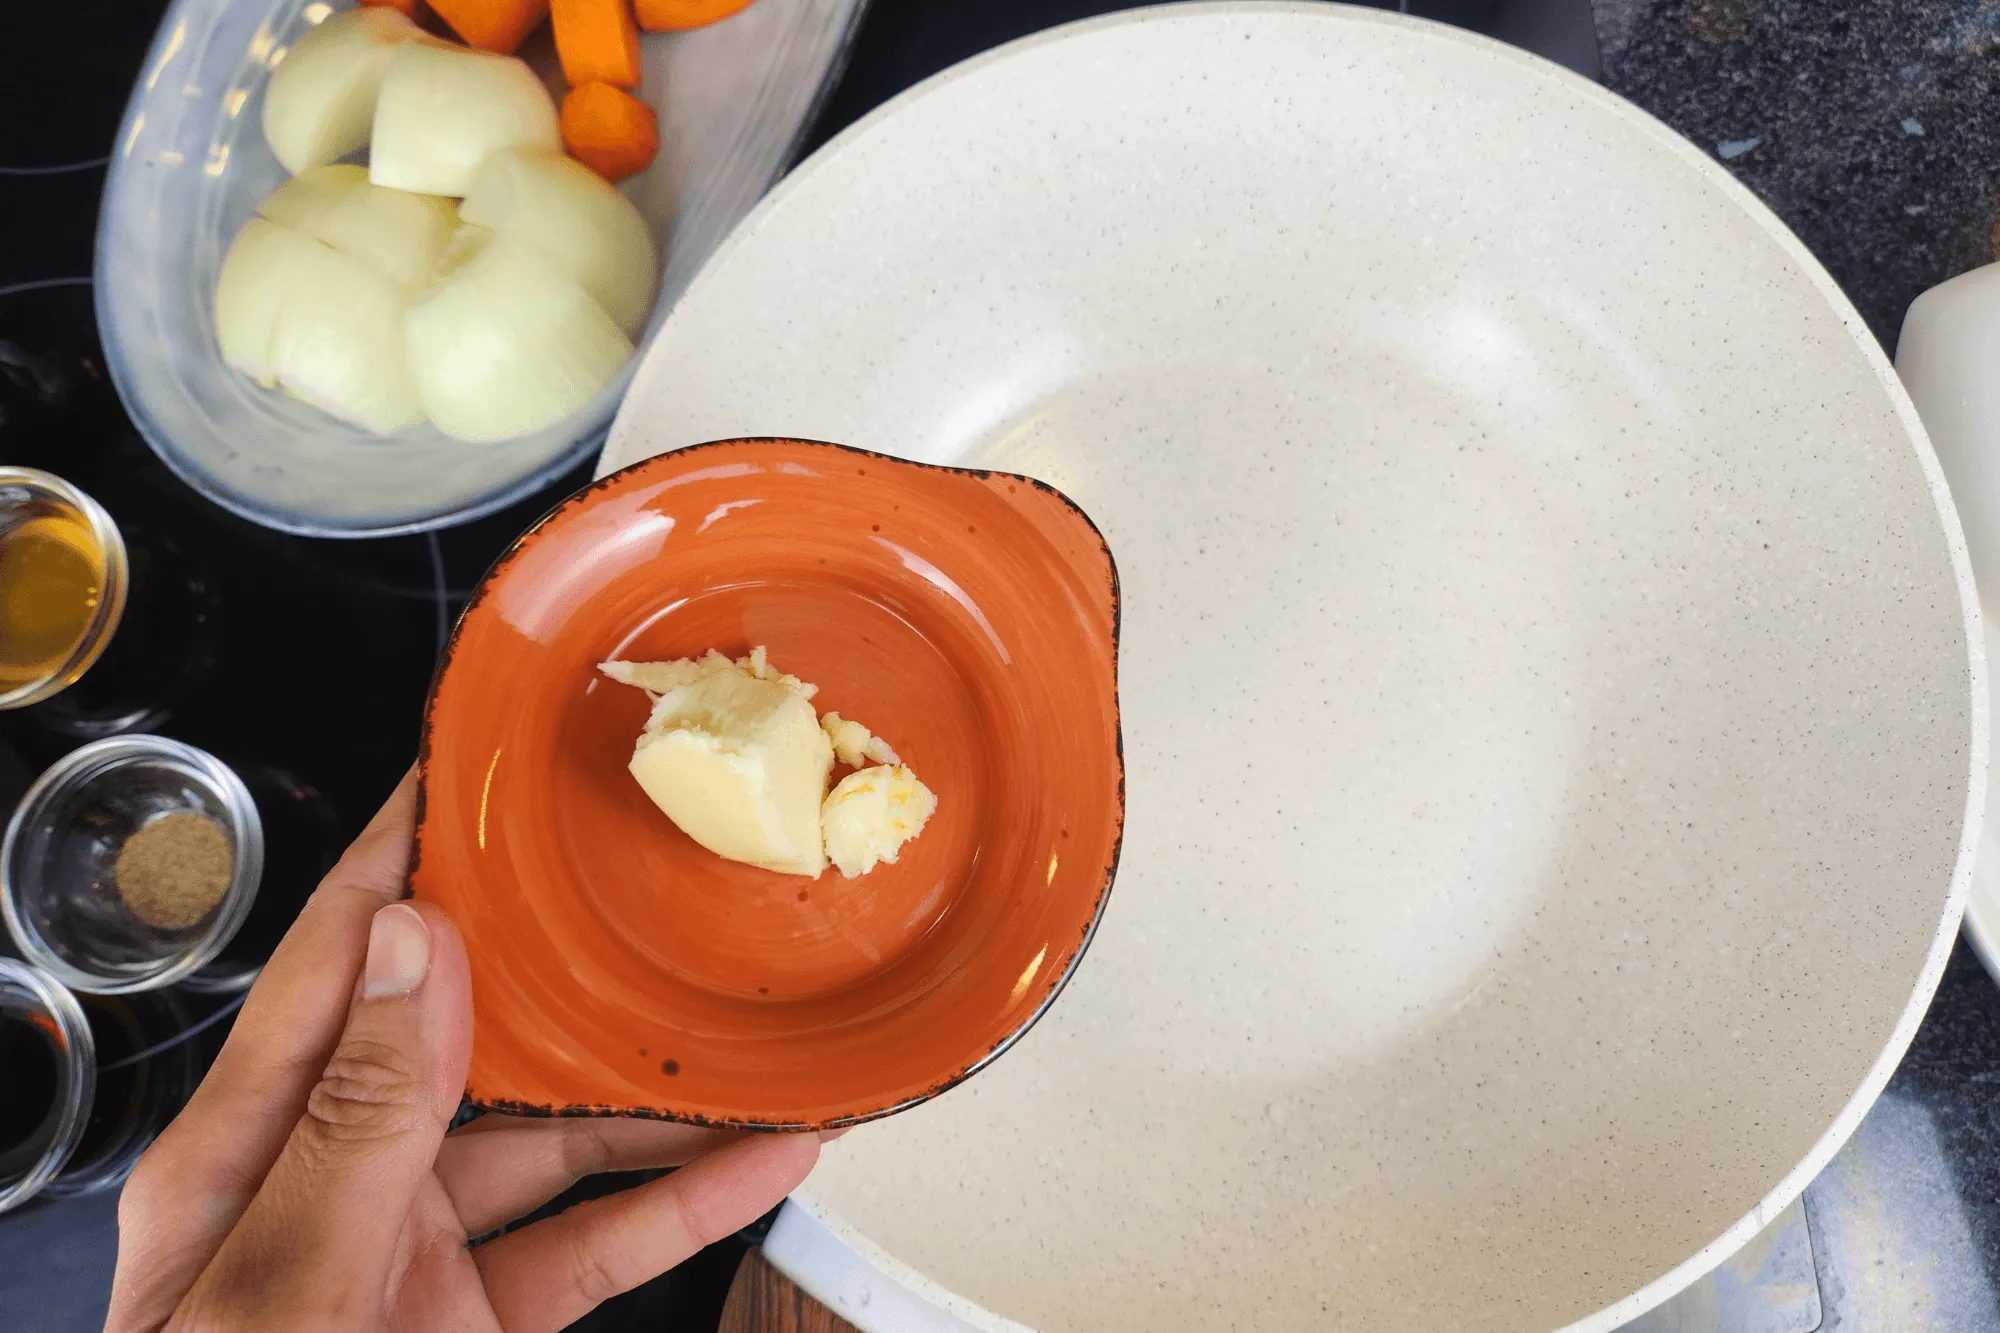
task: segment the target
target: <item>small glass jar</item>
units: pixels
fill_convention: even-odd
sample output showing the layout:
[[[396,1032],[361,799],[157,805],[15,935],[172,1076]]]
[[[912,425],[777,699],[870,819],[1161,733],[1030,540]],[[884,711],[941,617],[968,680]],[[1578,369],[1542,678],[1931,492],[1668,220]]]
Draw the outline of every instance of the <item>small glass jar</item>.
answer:
[[[23,798],[0,843],[0,907],[23,957],[74,990],[100,994],[128,993],[163,987],[195,973],[216,958],[249,913],[263,874],[263,828],[251,795],[233,770],[202,750],[164,737],[142,734],[97,741],[71,752],[45,771]],[[127,906],[116,887],[113,867],[126,840],[154,819],[181,812],[203,815],[222,830],[232,854],[231,878],[218,901],[200,919],[185,927],[167,928],[146,923]]]
[[[7,1068],[6,1087],[0,1090],[0,1213],[19,1205],[40,1192],[65,1166],[82,1138],[94,1099],[97,1063],[92,1031],[77,999],[46,974],[16,960],[0,957],[0,1060]]]
[[[191,1024],[187,1006],[173,990],[121,996],[79,995],[78,1000],[92,1035],[96,1060],[95,1083],[81,1136],[64,1166],[42,1189],[43,1197],[62,1198],[114,1189],[122,1184],[152,1141],[188,1101],[197,1080],[190,1043],[179,1039]]]
[[[129,573],[125,543],[115,523],[95,500],[55,475],[32,468],[0,466],[0,599],[25,598],[59,588],[67,598],[74,583],[74,606],[22,608],[22,614],[40,622],[32,634],[18,628],[12,633],[17,645],[35,641],[34,650],[19,661],[0,654],[0,709],[20,708],[48,699],[79,679],[99,658],[113,638],[125,610]],[[27,565],[31,535],[34,547],[48,556],[83,567],[58,578]],[[0,604],[0,634],[8,634],[9,606]]]

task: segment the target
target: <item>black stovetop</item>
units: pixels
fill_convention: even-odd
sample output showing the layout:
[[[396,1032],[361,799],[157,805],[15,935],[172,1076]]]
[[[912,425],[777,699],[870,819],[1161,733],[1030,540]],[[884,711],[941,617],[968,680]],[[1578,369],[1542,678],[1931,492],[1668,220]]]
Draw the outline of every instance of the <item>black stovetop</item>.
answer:
[[[89,272],[98,190],[123,101],[163,7],[159,0],[67,0],[61,5],[9,4],[0,13],[0,461],[43,466],[83,486],[128,527],[170,535],[213,588],[218,612],[195,675],[160,729],[243,765],[278,768],[321,795],[348,833],[359,828],[412,759],[422,701],[448,619],[504,544],[589,474],[585,467],[504,513],[432,536],[345,543],[272,534],[218,510],[171,477],[126,424],[96,349]],[[1414,13],[1511,36],[1594,74],[1601,42],[1605,80],[1721,157],[1816,249],[1885,339],[1918,290],[1992,257],[2000,152],[2000,99],[1991,94],[2000,15],[1990,0],[1885,0],[1852,9],[1820,0],[1596,0],[1594,32],[1580,27],[1589,0],[1410,0]],[[1918,1040],[1875,1114],[1805,1200],[1818,1254],[1822,1328],[1877,1328],[1892,1296],[1878,1275],[1902,1213],[1950,1221],[1923,1232],[1932,1327],[2000,1331],[2000,1114],[1988,1092],[2000,1079],[2000,992],[1961,945]],[[1057,0],[873,0],[852,49],[851,62],[808,137],[807,150],[917,79],[1010,38],[1121,5]],[[10,1327],[79,1331],[99,1324],[115,1246],[114,1194],[34,1206],[0,1220],[0,1306]],[[744,1241],[737,1237],[590,1319],[599,1328],[713,1329]],[[77,740],[29,716],[0,714],[0,815],[41,768]],[[266,884],[264,892],[296,907],[310,883]],[[197,1062],[212,1058],[227,1022],[197,1040]],[[1872,1232],[1849,1219],[1873,1207]],[[1860,1199],[1856,1178],[1880,1187]],[[196,1015],[215,1002],[189,997]]]

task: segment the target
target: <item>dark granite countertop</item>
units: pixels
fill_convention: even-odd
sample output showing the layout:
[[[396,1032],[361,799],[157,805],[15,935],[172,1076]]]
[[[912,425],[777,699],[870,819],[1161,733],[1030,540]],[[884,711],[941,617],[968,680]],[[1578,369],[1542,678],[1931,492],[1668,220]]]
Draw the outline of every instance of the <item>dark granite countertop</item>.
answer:
[[[1722,161],[1792,228],[1839,282],[1887,349],[1892,350],[1904,311],[1918,293],[1952,275],[1996,259],[2000,216],[2000,3],[1983,0],[1596,0],[1605,83],[1678,130]]]
[[[1921,289],[1995,257],[2000,177],[2000,0],[1406,0],[1412,12],[1514,39],[1602,80],[1703,146],[1765,200],[1824,261],[1890,349],[1905,306]],[[140,513],[201,528],[247,605],[264,605],[281,588],[312,587],[316,618],[239,619],[218,680],[241,711],[256,711],[255,682],[230,666],[280,634],[294,645],[343,637],[366,644],[371,692],[334,728],[338,743],[277,755],[267,728],[224,724],[194,709],[177,724],[211,747],[292,764],[356,827],[406,760],[436,640],[438,599],[450,610],[490,557],[575,477],[502,516],[442,535],[435,567],[423,538],[341,545],[250,532],[183,492],[117,422],[94,362],[87,276],[101,163],[162,0],[71,0],[0,8],[0,392],[40,373],[21,356],[47,354],[69,369],[81,417],[22,415],[19,394],[0,393],[0,460],[50,462],[92,488]],[[1811,1263],[1809,1286],[1755,1294],[1750,1277],[1708,1283],[1641,1323],[1648,1333],[1811,1333],[1811,1329],[2000,1332],[2000,1009],[2000,990],[1961,943],[1910,1052],[1856,1137],[1812,1187],[1770,1254]],[[1016,35],[1123,5],[1055,0],[873,0],[847,75],[827,105],[808,148],[918,78]],[[100,1321],[115,1246],[114,1195],[97,1195],[0,1217],[0,1323],[24,1329],[82,1330]],[[711,1328],[744,1242],[735,1240],[606,1309],[594,1327]],[[0,724],[0,811],[54,743]]]

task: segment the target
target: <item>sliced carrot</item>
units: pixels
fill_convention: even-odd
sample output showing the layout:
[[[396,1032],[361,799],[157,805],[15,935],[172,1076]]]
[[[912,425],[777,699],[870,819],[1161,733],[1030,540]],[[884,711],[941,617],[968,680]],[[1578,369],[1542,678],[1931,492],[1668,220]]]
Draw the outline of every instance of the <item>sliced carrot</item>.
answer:
[[[392,8],[402,12],[405,16],[414,18],[418,0],[359,0],[363,6]]]
[[[550,9],[555,41],[565,77],[572,88],[599,81],[624,89],[636,89],[640,80],[639,39],[629,0],[551,0]]]
[[[747,7],[752,0],[634,0],[638,25],[649,31],[675,31],[702,27],[729,17]]]
[[[549,12],[549,0],[430,0],[430,7],[468,45],[503,54],[512,54]]]
[[[591,82],[572,88],[564,98],[560,118],[561,137],[567,153],[614,183],[640,171],[655,158],[659,142],[656,115],[650,106],[609,83]]]

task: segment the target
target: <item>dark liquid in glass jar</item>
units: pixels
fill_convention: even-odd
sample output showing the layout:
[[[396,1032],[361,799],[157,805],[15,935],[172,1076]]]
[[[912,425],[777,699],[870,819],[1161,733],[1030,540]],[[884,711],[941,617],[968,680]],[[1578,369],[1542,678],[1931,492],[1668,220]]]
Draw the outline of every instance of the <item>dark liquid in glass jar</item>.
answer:
[[[0,1162],[13,1155],[17,1150],[32,1146],[46,1133],[58,1090],[59,1070],[56,1048],[46,1032],[23,1015],[11,1013],[0,1014]]]

